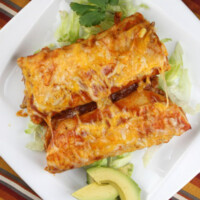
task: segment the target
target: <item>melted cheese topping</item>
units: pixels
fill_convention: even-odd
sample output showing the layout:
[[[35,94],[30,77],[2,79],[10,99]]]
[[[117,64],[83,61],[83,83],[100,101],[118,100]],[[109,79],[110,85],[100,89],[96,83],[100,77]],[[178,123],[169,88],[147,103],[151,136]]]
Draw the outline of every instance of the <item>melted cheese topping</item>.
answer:
[[[57,172],[76,167],[87,165],[95,161],[106,157],[119,155],[123,153],[132,151],[169,141],[174,135],[180,135],[187,130],[191,128],[184,114],[180,108],[174,104],[170,102],[167,108],[165,101],[166,101],[165,97],[154,93],[150,91],[144,91],[142,92],[136,92],[114,104],[108,106],[101,110],[96,110],[79,117],[58,122],[55,129],[54,144],[50,143],[47,150],[47,161],[48,165],[47,169],[51,172]]]
[[[39,112],[48,114],[54,112],[59,112],[68,108],[73,107],[94,101],[98,102],[102,99],[107,98],[112,92],[112,88],[122,88],[131,82],[140,81],[143,77],[151,75],[155,69],[161,69],[164,71],[169,68],[167,57],[167,52],[164,46],[159,40],[154,31],[153,27],[149,22],[145,20],[141,14],[138,13],[125,19],[120,23],[114,26],[110,29],[82,42],[51,51],[47,47],[35,55],[17,59],[18,63],[22,70],[25,78],[26,92],[29,102],[32,97],[35,106]],[[28,108],[29,114],[33,114],[33,108]]]

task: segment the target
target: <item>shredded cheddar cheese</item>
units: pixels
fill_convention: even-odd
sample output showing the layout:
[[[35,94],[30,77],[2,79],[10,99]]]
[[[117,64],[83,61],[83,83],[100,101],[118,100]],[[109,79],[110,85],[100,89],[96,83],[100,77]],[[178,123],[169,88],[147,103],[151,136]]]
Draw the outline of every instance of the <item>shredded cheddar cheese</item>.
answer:
[[[34,115],[35,111],[47,115],[54,112],[58,112],[94,101],[99,101],[108,97],[112,93],[113,89],[119,90],[131,83],[138,82],[147,76],[150,76],[154,73],[158,73],[158,70],[166,71],[169,67],[167,56],[167,52],[165,48],[154,31],[152,24],[145,20],[141,14],[138,13],[125,19],[121,22],[108,30],[81,42],[61,48],[53,50],[45,48],[40,52],[32,56],[24,57],[18,59],[18,64],[21,68],[24,76],[26,89],[25,90],[29,107],[28,109],[29,115]],[[35,110],[31,105],[35,105]]]
[[[96,110],[91,113],[88,113],[82,116],[77,116],[72,119],[66,119],[62,121],[57,121],[54,140],[54,145],[50,142],[47,149],[47,170],[53,173],[69,169],[87,165],[99,159],[119,155],[126,152],[130,152],[139,149],[167,142],[175,135],[180,135],[190,128],[190,126],[184,114],[180,108],[171,102],[166,108],[165,97],[149,91],[144,91],[142,92],[135,92],[123,99],[100,110]]]

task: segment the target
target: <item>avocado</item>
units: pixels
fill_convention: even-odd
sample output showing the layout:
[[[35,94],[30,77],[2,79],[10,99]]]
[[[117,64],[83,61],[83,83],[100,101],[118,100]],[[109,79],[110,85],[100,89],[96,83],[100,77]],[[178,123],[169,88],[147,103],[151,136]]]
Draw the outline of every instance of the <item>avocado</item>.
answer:
[[[103,167],[100,167],[96,168],[91,168],[87,170],[87,173],[99,184],[104,184],[108,183],[115,187],[117,189],[120,196],[121,200],[140,200],[140,194],[141,190],[137,184],[129,177],[124,174],[118,170],[116,169]]]
[[[126,175],[130,177],[131,177],[134,169],[134,165],[131,163],[128,164],[122,167],[121,167],[117,169]]]
[[[104,184],[100,185],[96,183],[92,183],[80,189],[71,195],[79,200],[112,200],[116,199],[118,195],[118,191],[112,185],[108,184]]]
[[[111,185],[100,185],[96,184],[93,178],[87,173],[87,183],[91,185],[89,187],[87,186],[77,191],[73,194],[73,196],[80,200],[85,200],[85,199],[89,200],[91,199],[96,200],[100,199],[101,200],[117,200],[118,198],[118,190],[116,194],[116,189]],[[126,175],[129,176],[131,176],[133,171],[133,164],[130,163],[118,169],[120,171]],[[107,192],[108,190],[109,192],[109,193]],[[94,190],[96,191],[93,191]],[[100,193],[102,194],[99,194]],[[91,196],[88,196],[89,195]]]
[[[91,183],[95,182],[87,172],[87,184],[91,184]]]
[[[131,177],[133,172],[134,166],[132,163],[130,163],[122,167],[121,167],[117,169],[126,175],[130,177]],[[87,172],[87,184],[91,184],[91,183],[95,182],[89,174]]]

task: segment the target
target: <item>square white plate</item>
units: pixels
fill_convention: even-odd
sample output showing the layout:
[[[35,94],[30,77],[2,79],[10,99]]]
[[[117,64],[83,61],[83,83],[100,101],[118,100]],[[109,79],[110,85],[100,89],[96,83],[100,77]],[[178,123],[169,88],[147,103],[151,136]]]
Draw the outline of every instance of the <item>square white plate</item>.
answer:
[[[0,124],[0,154],[22,178],[45,200],[73,200],[71,193],[85,185],[86,181],[85,173],[83,169],[77,169],[54,175],[50,174],[44,170],[45,164],[45,153],[32,152],[24,147],[31,138],[23,132],[27,123],[27,119],[16,117],[16,113],[23,98],[23,93],[24,87],[21,81],[22,77],[20,69],[16,66],[16,58],[31,54],[36,50],[55,41],[54,34],[57,25],[58,13],[59,9],[64,7],[64,0],[33,0],[13,19],[0,31]],[[133,153],[133,162],[135,166],[133,178],[135,179],[142,189],[142,200],[167,200],[190,180],[194,176],[200,171],[200,115],[193,116],[188,116],[193,129],[180,137],[175,137],[167,144],[161,146],[146,169],[142,163],[143,150]],[[161,38],[171,37],[174,41],[167,44],[168,52],[172,52],[176,42],[180,41],[184,51],[184,64],[189,70],[191,79],[193,86],[191,103],[194,104],[200,101],[200,80],[199,76],[200,72],[200,22],[180,0],[137,0],[136,3],[146,2],[151,9],[141,11],[149,21],[155,21],[158,34]]]

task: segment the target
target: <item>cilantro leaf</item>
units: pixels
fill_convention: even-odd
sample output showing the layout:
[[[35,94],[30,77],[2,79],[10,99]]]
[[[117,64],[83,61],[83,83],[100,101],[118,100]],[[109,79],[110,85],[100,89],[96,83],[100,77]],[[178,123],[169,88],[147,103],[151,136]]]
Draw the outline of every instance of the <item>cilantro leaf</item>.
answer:
[[[89,12],[81,16],[80,17],[80,24],[82,24],[84,26],[88,27],[100,24],[102,20],[103,21],[105,18],[105,12],[92,11],[90,12]]]
[[[110,6],[116,6],[119,4],[119,0],[88,0],[89,5],[87,4],[81,4],[73,2],[70,5],[71,9],[78,15],[80,16],[79,21],[81,25],[88,27],[100,24],[101,22],[105,20],[107,13],[109,12],[107,8]],[[114,13],[111,13],[111,15],[114,15]],[[114,19],[114,16],[113,17]]]
[[[96,5],[103,9],[105,9],[106,5],[108,2],[108,0],[88,0],[88,2]]]
[[[112,5],[118,5],[119,1],[120,0],[109,0],[109,4]]]
[[[76,14],[80,15],[84,15],[85,13],[93,11],[98,9],[96,6],[88,5],[81,4],[73,2],[69,4],[71,5],[70,6],[72,10],[76,12]]]

